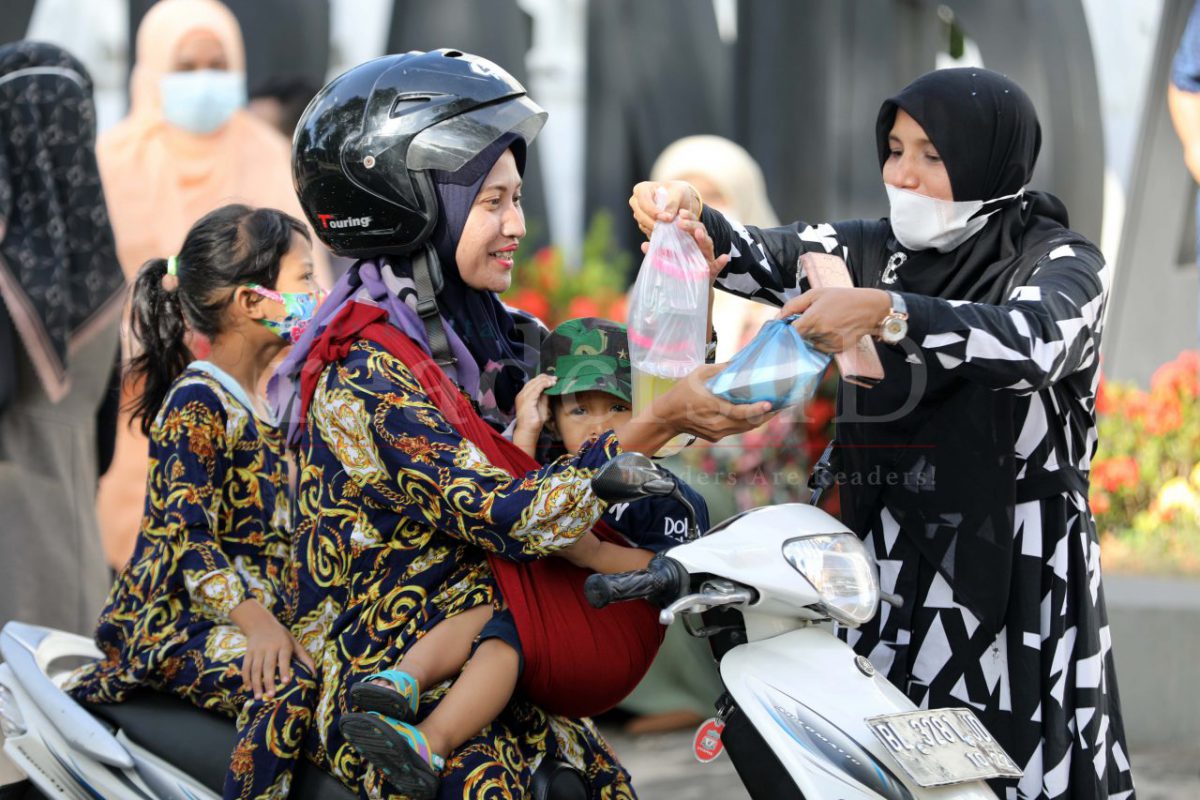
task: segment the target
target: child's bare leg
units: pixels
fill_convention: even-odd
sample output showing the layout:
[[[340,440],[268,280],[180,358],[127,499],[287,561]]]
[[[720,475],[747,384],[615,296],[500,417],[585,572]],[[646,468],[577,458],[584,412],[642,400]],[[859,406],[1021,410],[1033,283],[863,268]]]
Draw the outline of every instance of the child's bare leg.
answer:
[[[520,671],[520,656],[512,646],[498,638],[490,638],[482,642],[467,662],[460,675],[435,709],[427,718],[416,726],[425,736],[433,752],[445,757],[496,719],[508,703],[515,689]]]
[[[461,613],[439,623],[410,647],[396,667],[414,678],[422,689],[458,675],[470,657],[472,645],[494,612],[490,605],[477,607]],[[372,682],[391,689],[391,684],[383,679],[378,679]]]

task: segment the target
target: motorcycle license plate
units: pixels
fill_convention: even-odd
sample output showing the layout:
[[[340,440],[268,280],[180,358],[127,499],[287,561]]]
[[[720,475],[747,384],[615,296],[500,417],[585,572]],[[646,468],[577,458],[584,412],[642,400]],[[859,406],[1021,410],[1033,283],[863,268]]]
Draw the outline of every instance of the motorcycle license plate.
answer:
[[[1023,772],[988,732],[971,710],[964,708],[944,708],[868,717],[866,722],[874,734],[910,777],[922,788],[997,778],[1020,778]]]

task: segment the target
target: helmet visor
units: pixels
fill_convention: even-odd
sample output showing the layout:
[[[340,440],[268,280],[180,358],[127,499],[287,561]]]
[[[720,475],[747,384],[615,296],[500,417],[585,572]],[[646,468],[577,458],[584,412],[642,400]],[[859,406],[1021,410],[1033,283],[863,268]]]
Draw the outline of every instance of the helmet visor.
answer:
[[[413,138],[407,152],[407,168],[414,170],[431,170],[456,171],[504,134],[511,132],[520,136],[527,145],[531,143],[546,121],[547,113],[525,95],[477,108],[424,129]]]

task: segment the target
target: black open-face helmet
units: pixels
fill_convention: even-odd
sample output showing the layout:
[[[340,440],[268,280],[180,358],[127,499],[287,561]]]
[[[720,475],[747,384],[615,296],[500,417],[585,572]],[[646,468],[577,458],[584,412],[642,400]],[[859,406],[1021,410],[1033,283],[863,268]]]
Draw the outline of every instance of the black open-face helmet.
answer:
[[[385,56],[354,67],[325,86],[309,104],[298,123],[293,142],[293,179],[303,210],[319,239],[338,255],[361,258],[412,252],[428,239],[437,221],[438,206],[430,170],[456,171],[501,136],[512,131],[530,144],[545,122],[546,113],[527,97],[524,87],[500,67],[484,58],[450,49]]]

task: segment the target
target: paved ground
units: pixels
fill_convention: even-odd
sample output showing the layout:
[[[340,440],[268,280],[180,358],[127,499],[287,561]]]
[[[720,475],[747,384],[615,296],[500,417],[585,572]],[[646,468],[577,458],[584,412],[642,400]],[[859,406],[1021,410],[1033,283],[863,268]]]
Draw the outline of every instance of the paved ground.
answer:
[[[605,734],[633,776],[640,800],[749,800],[726,754],[707,765],[698,763],[691,753],[691,733],[666,734],[630,737],[605,727]],[[1197,800],[1200,796],[1200,752],[1192,742],[1192,749],[1170,752],[1161,750],[1134,754],[1133,761],[1138,800]]]
[[[640,800],[749,800],[726,754],[706,766],[698,763],[691,754],[691,733],[681,733],[630,737],[609,726],[602,726],[605,734],[633,776]],[[1139,800],[1197,800],[1200,796],[1200,749],[1172,751],[1160,750],[1133,754],[1133,762]],[[0,783],[4,782],[3,765],[0,761]]]

